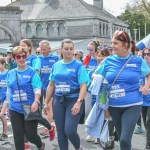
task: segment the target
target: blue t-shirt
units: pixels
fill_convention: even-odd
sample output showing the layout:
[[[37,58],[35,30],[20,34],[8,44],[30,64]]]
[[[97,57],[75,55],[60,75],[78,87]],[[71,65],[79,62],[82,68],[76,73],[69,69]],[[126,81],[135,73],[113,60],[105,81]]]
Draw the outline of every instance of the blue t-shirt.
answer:
[[[6,92],[7,88],[6,84],[8,71],[7,69],[4,73],[0,73],[0,103],[4,101],[5,99],[6,101]]]
[[[49,78],[51,71],[52,65],[59,60],[59,56],[51,53],[51,54],[45,57],[46,56],[40,55],[39,57],[41,62],[41,66],[40,75],[43,86],[41,87],[45,90],[46,90],[49,82]]]
[[[65,93],[65,94],[70,93],[73,91],[77,91],[80,89],[80,85],[87,82],[89,80],[88,75],[82,63],[79,61],[75,59],[72,60],[72,61],[68,63],[64,63],[63,60],[61,60],[55,63],[52,67],[51,76],[50,74],[49,80],[55,82],[55,94],[58,96],[60,96]],[[79,93],[80,92],[78,92],[74,94],[70,94],[69,96],[66,97],[78,97]]]
[[[150,106],[150,89],[149,87],[148,94],[147,95],[143,95],[143,106]],[[141,76],[140,83],[142,87],[145,83],[145,79],[146,81],[145,76]]]
[[[36,70],[40,71],[41,67],[41,62],[39,58],[39,57],[36,56],[32,54],[33,55],[28,56],[26,59],[26,65],[27,65],[35,69]]]
[[[21,71],[17,69],[14,69],[8,72],[7,81],[7,86],[10,91],[9,100],[8,99],[9,109],[12,110],[13,110],[19,113],[23,113],[22,107],[20,101],[19,92],[17,83],[16,72],[17,72],[18,79],[18,83],[20,88],[20,92],[22,101],[22,103],[27,104],[32,104],[34,100],[35,96],[34,91],[34,89],[43,87],[42,86],[42,83],[39,76],[36,71],[32,68],[31,67],[27,67],[26,69]]]
[[[134,56],[131,59],[122,71],[115,82],[116,83],[111,87],[111,86],[115,78],[118,73],[122,67],[124,65],[131,55],[130,53],[128,56],[124,58],[120,58],[116,55],[108,56],[98,67],[95,72],[96,74],[100,74],[104,76],[107,79],[108,83],[108,93],[109,104],[110,106],[119,107],[126,107],[136,105],[141,105],[143,102],[142,94],[143,93],[139,92],[140,85],[139,82],[141,75],[147,75],[150,71],[150,70],[145,60],[140,57]],[[110,86],[111,88],[111,90],[110,91]]]
[[[94,70],[97,68],[97,62],[96,58],[91,57],[89,62],[87,66],[86,67],[87,72],[91,72],[89,71]]]

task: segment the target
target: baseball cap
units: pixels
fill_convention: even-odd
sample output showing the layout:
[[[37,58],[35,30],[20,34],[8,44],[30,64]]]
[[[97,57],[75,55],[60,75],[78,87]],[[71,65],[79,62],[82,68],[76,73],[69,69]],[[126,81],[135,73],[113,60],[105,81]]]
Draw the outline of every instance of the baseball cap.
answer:
[[[13,47],[9,47],[8,49],[7,47],[7,53],[12,53],[12,51]]]

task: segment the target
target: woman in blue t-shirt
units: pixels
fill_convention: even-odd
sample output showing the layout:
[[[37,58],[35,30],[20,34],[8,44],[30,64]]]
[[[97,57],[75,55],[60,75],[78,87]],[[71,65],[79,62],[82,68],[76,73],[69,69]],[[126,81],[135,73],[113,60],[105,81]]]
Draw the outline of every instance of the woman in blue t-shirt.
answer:
[[[8,102],[6,96],[7,85],[6,87],[7,78],[8,70],[6,68],[6,61],[4,57],[0,56],[0,115],[3,125],[3,129],[2,133],[0,137],[0,141],[4,141],[8,140],[7,129],[8,131],[7,125],[6,110],[8,109],[7,104],[8,106]]]
[[[142,114],[144,126],[146,129],[146,148],[144,149],[150,149],[150,89],[149,87],[148,95],[143,95],[143,101]],[[150,48],[145,48],[142,53],[142,56],[146,61],[149,67],[150,67]],[[143,84],[145,81],[145,77],[144,77],[140,80]]]
[[[35,144],[38,149],[43,150],[44,150],[45,144],[43,143],[42,142],[40,137],[38,136],[37,131],[38,120],[36,120],[28,121],[24,120],[24,112],[20,101],[20,97],[23,104],[27,104],[31,105],[31,111],[34,112],[38,109],[39,102],[41,91],[42,82],[41,81],[39,76],[36,71],[32,68],[26,65],[27,52],[20,46],[18,46],[13,49],[12,55],[18,67],[8,72],[7,79],[7,94],[9,110],[10,115],[10,119],[12,126],[14,138],[14,142],[15,144],[16,150],[23,150],[24,148],[24,134],[30,142]]]
[[[149,86],[150,86],[150,70],[146,63],[142,58],[135,55],[129,54],[130,40],[129,36],[126,32],[122,31],[116,31],[113,35],[112,42],[112,46],[114,50],[114,55],[110,56],[107,57],[98,67],[95,72],[102,75],[107,79],[108,83],[108,88],[109,110],[116,129],[119,138],[121,150],[130,150],[132,149],[131,142],[133,132],[137,121],[140,115],[143,102],[142,93],[147,94]],[[140,87],[139,82],[141,75],[146,75],[148,80],[148,82],[142,87]],[[127,63],[117,78],[114,84],[113,83],[118,73],[123,66],[128,60],[130,58],[129,62]]]
[[[100,45],[100,41],[96,40],[90,40],[87,46],[87,49],[88,53],[83,60],[83,64],[85,67],[88,74],[90,71],[94,71],[97,67],[96,53],[98,49],[97,49]],[[85,98],[85,118],[87,117],[90,112],[91,108],[91,103],[92,97],[89,91],[88,92],[88,87],[87,90],[84,100]],[[93,138],[91,136],[87,136],[86,140],[89,141],[93,141]]]
[[[19,42],[19,46],[21,46],[26,50],[27,56],[26,61],[26,65],[31,66],[33,68],[39,73],[41,68],[41,62],[39,58],[35,55],[33,53],[33,47],[32,42],[28,39],[23,39]]]
[[[79,60],[74,59],[73,55],[74,53],[74,46],[73,42],[69,39],[66,39],[62,41],[61,46],[61,52],[63,56],[63,59],[55,63],[52,67],[51,73],[49,79],[50,81],[48,87],[47,87],[44,111],[47,115],[48,108],[47,110],[47,106],[53,95],[54,94],[53,100],[52,103],[53,113],[54,119],[56,126],[58,138],[58,142],[60,150],[68,150],[68,139],[71,142],[76,150],[82,150],[82,148],[80,145],[80,140],[79,136],[77,132],[77,128],[79,121],[80,118],[83,111],[83,104],[82,102],[86,92],[86,83],[88,80],[88,76],[82,62],[78,61]]]

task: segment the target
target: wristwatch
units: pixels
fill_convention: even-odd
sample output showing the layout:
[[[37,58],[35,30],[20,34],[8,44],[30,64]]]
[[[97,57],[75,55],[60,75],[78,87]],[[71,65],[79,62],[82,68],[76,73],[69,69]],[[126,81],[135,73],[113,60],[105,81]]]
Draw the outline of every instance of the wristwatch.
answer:
[[[76,101],[82,103],[84,101],[81,99],[79,99]]]

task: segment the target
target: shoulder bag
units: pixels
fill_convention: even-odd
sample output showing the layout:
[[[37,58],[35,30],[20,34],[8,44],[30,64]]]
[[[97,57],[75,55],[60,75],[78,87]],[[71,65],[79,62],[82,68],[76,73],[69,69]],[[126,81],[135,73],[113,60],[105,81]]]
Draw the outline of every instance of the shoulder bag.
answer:
[[[131,55],[124,65],[122,67],[116,76],[110,88],[109,93],[112,87],[116,81],[116,80],[124,68],[131,59],[133,55]]]
[[[24,120],[28,121],[35,120],[40,120],[42,117],[41,110],[40,112],[39,106],[37,110],[38,111],[32,112],[31,111],[31,105],[27,104],[23,104],[21,98],[20,87],[18,82],[18,78],[17,71],[16,72],[16,79],[19,93],[19,97],[22,108],[24,112]]]

